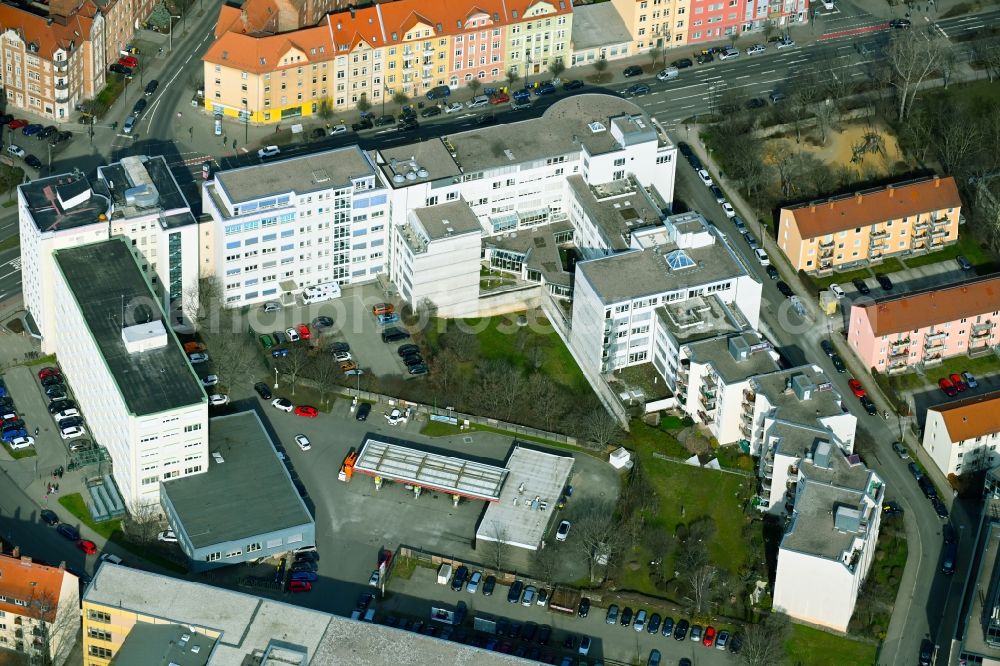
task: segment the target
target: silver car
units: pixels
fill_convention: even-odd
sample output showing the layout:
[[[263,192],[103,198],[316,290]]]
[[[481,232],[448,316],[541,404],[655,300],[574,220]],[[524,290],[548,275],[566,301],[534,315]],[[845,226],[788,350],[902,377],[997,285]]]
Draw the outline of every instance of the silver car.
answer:
[[[482,573],[477,571],[473,573],[468,582],[466,587],[466,591],[472,594],[476,594],[479,586],[482,579]]]

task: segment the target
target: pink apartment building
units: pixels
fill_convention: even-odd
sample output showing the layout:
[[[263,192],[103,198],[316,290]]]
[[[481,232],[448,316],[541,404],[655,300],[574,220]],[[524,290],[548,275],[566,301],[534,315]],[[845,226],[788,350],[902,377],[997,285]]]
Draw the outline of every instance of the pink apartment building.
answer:
[[[993,347],[1000,343],[1000,330],[996,327],[1000,316],[1000,277],[989,276],[941,288],[934,288],[878,300],[872,303],[855,305],[851,308],[848,335],[849,344],[866,367],[890,374],[905,372],[917,364],[934,365],[949,357],[965,354],[974,355],[991,352]]]
[[[687,44],[697,44],[717,41],[749,31],[762,29],[765,23],[770,22],[780,29],[796,23],[805,23],[808,19],[808,0],[690,0],[690,5],[686,8],[688,15]],[[685,10],[679,8],[678,15]]]

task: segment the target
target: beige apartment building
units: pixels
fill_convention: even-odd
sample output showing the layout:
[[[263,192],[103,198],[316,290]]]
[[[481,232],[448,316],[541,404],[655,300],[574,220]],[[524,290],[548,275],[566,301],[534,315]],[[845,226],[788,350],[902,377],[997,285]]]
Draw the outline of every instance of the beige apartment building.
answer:
[[[783,208],[779,220],[777,243],[795,269],[812,273],[825,274],[878,263],[892,255],[906,255],[938,250],[958,240],[961,202],[955,181],[952,177],[935,177],[921,181],[892,185],[884,188]]]
[[[632,51],[636,53],[656,47],[664,49],[683,46],[687,43],[688,18],[687,14],[690,0],[611,0],[612,4],[621,16],[633,39]]]

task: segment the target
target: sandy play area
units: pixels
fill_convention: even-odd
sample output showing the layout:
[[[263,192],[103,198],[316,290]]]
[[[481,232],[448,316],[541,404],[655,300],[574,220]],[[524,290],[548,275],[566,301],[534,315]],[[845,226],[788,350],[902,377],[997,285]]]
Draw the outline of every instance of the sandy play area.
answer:
[[[816,146],[818,133],[814,130],[803,131],[801,143],[796,143],[794,135],[790,138],[778,138],[767,140],[768,149],[777,149],[777,154],[800,152],[809,153],[831,167],[846,166],[859,171],[863,170],[870,175],[884,175],[889,174],[893,165],[905,159],[900,150],[895,137],[880,125],[870,125],[866,123],[842,124],[839,131],[831,130],[827,135],[827,142],[825,146]],[[874,148],[874,143],[865,141],[868,133],[877,133],[881,138],[881,152],[865,152],[862,157],[864,161],[852,163],[855,148],[865,143]]]

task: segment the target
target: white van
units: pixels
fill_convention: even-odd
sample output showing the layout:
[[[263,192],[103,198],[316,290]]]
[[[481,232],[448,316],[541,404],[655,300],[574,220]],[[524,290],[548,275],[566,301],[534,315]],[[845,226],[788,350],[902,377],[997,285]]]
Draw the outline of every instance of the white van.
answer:
[[[484,95],[480,95],[475,97],[467,103],[467,107],[470,109],[480,108],[488,106],[490,100],[488,96]]]
[[[340,285],[336,283],[327,283],[308,287],[303,290],[302,296],[304,304],[312,304],[334,299],[340,297],[341,293]]]
[[[675,67],[668,67],[658,73],[656,78],[661,81],[666,81],[674,79],[679,76],[679,70]]]

